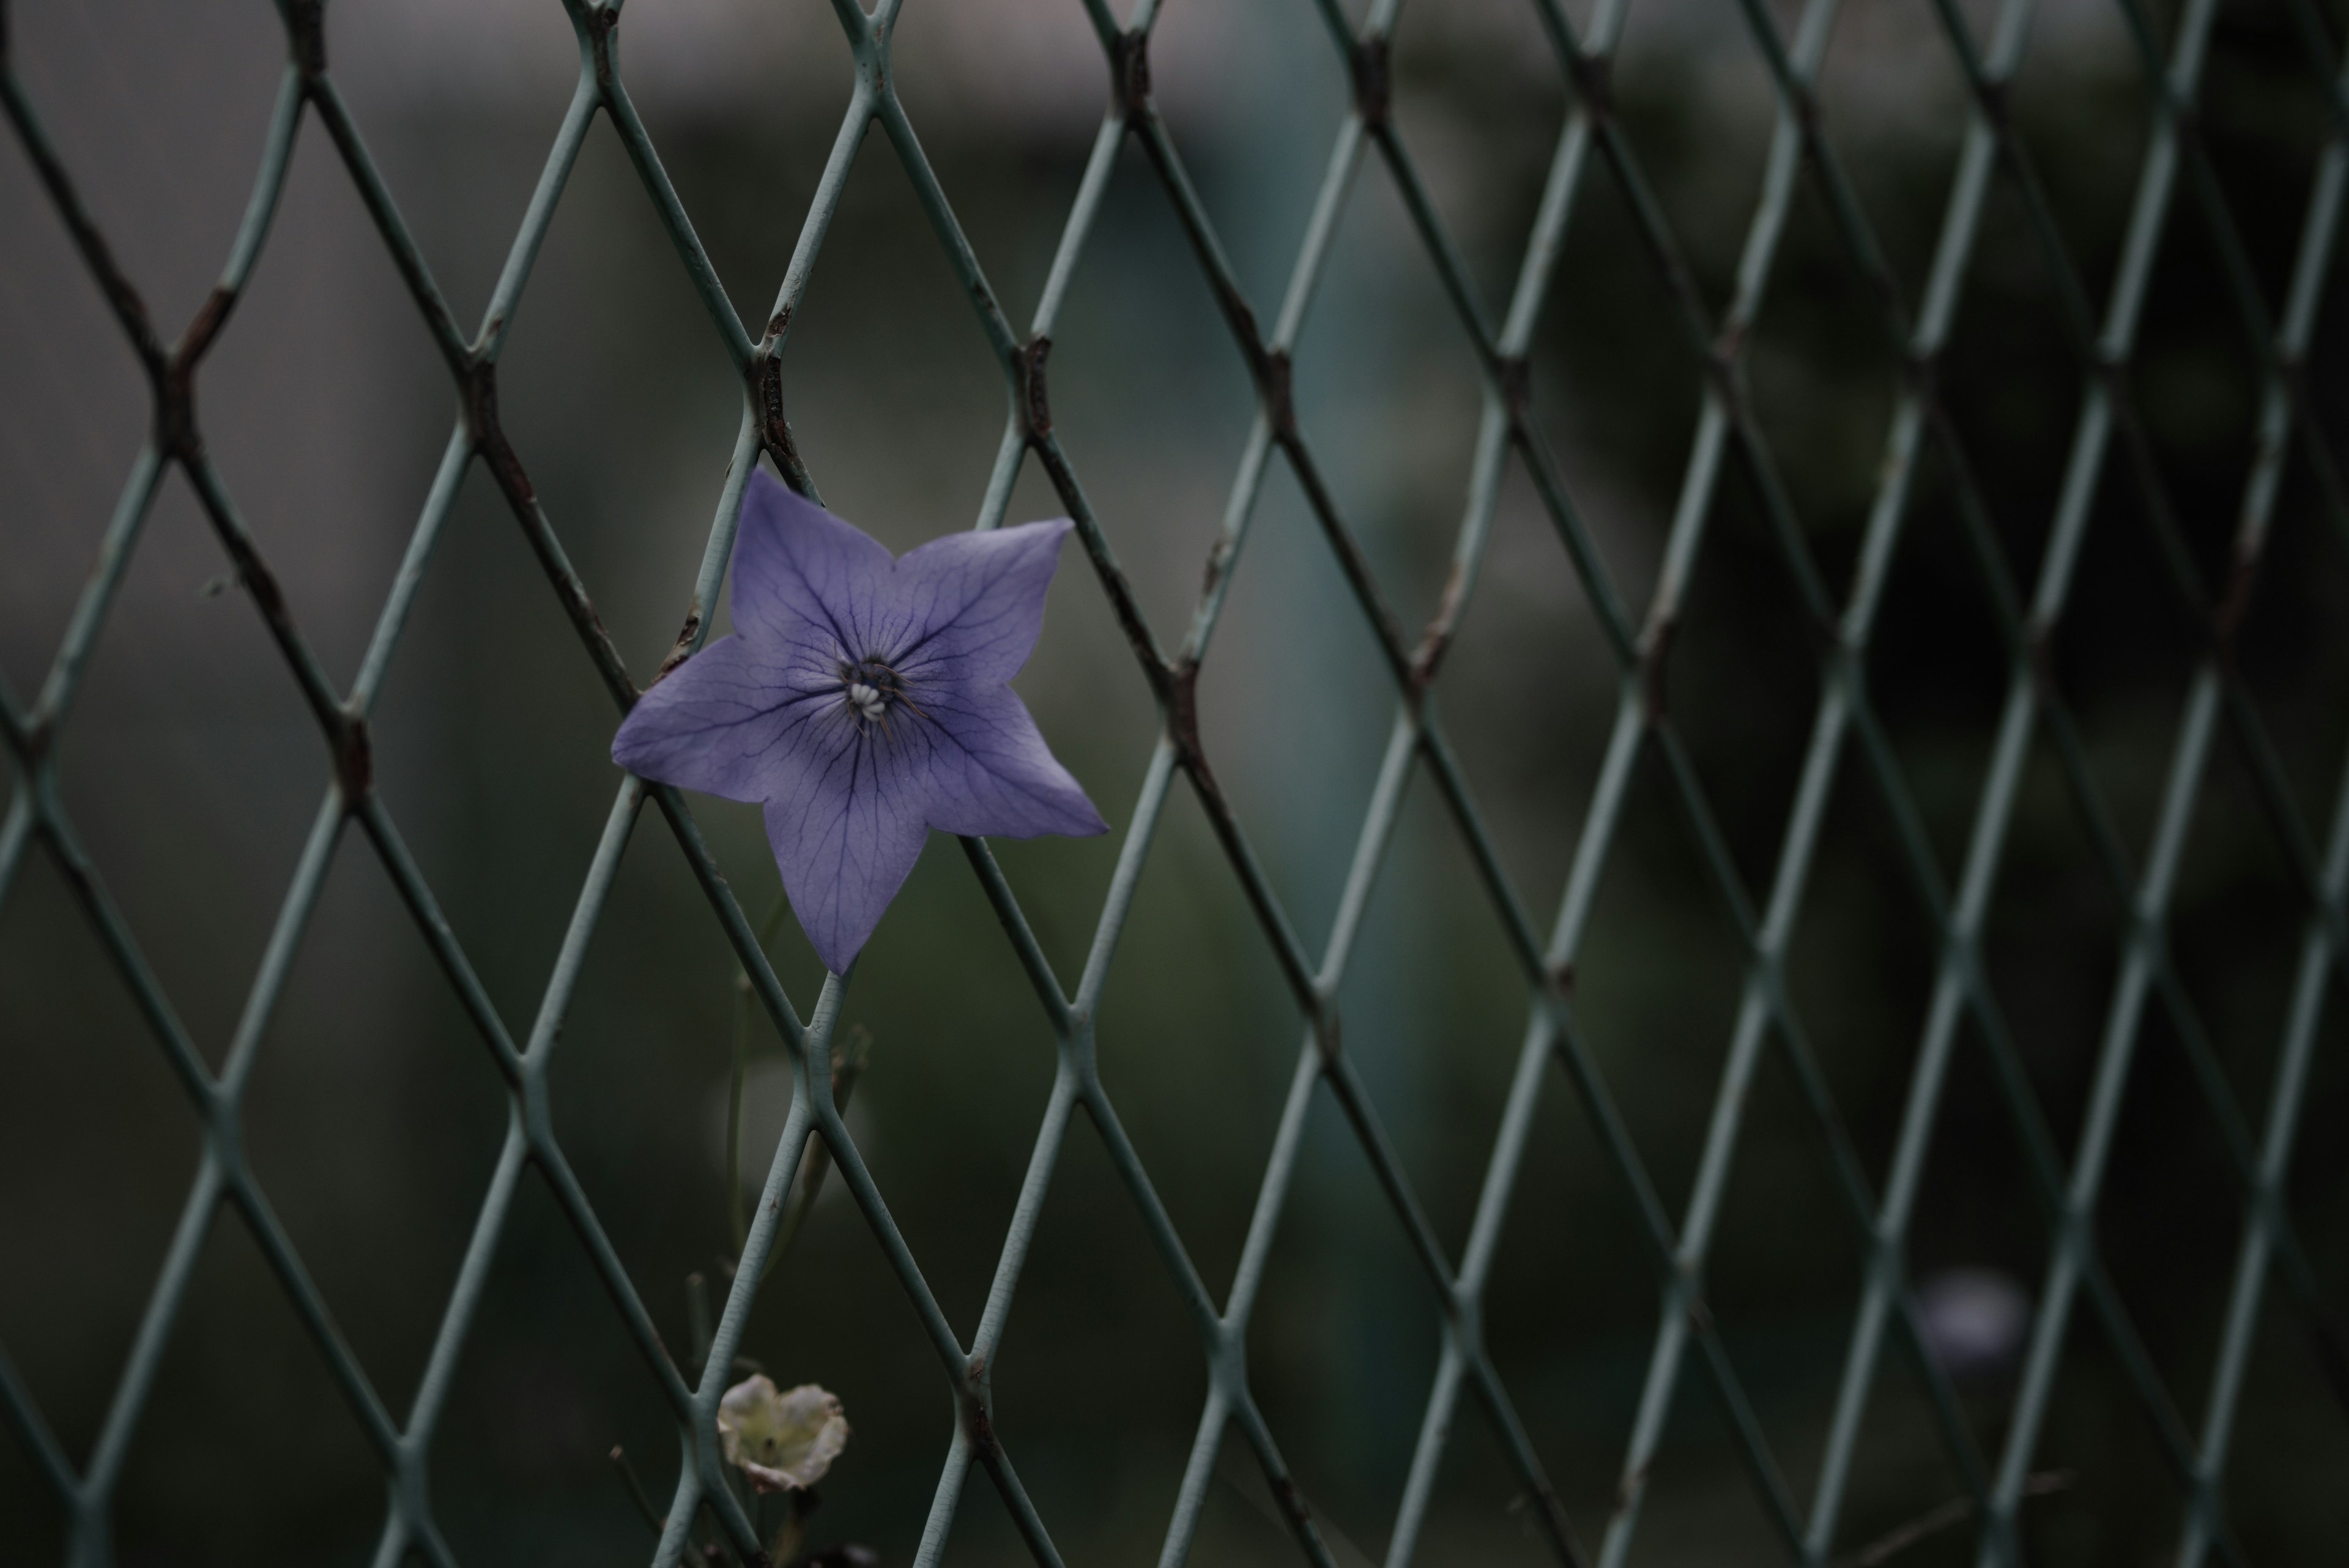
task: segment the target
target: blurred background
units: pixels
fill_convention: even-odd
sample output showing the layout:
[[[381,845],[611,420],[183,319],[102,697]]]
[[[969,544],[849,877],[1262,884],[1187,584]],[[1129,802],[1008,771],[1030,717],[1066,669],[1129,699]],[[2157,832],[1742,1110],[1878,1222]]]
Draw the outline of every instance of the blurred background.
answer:
[[[217,1063],[326,779],[326,758],[286,672],[177,473],[167,482],[61,743],[65,800],[190,1030]],[[502,1084],[370,853],[347,837],[261,1054],[246,1127],[255,1169],[388,1405],[410,1398],[505,1127]],[[378,782],[492,996],[518,1033],[535,1009],[617,780],[606,697],[501,501],[476,468],[434,558],[376,722]],[[197,1158],[197,1122],[54,867],[33,854],[0,909],[0,1340],[78,1461],[109,1400]],[[330,142],[305,127],[274,234],[200,383],[212,450],[297,616],[339,682],[354,673],[452,417],[453,396]],[[640,680],[673,639],[730,452],[739,387],[609,126],[598,122],[567,190],[500,369],[506,431]],[[934,843],[860,965],[844,1018],[873,1033],[859,1143],[950,1321],[976,1324],[1050,1083],[1052,1039],[979,891],[951,845]],[[636,832],[573,1008],[554,1072],[556,1117],[579,1176],[671,1345],[688,1339],[684,1276],[717,1272],[733,962],[657,818]],[[1097,1138],[1081,1116],[1045,1210],[997,1368],[998,1424],[1066,1559],[1154,1561],[1206,1386],[1195,1338]],[[363,1562],[380,1524],[383,1482],[367,1445],[247,1234],[233,1214],[215,1226],[129,1458],[117,1512],[123,1564]],[[434,1501],[468,1563],[632,1563],[651,1545],[606,1455],[616,1443],[665,1497],[676,1455],[668,1417],[581,1250],[535,1176],[527,1179],[434,1451]],[[1075,277],[1050,358],[1055,424],[1163,641],[1180,638],[1255,406],[1246,376],[1156,179],[1130,145]],[[1179,786],[1100,1011],[1102,1071],[1208,1288],[1227,1288],[1298,1047],[1300,1022],[1221,853]],[[226,255],[285,55],[274,9],[254,0],[18,5],[7,16],[10,62],[169,337]],[[885,143],[870,137],[793,327],[784,380],[801,450],[830,504],[895,549],[976,515],[1005,417],[1002,381]],[[1438,1349],[1437,1315],[1395,1220],[1329,1099],[1314,1112],[1250,1345],[1261,1397],[1307,1494],[1354,1560],[1383,1552]],[[1206,741],[1308,949],[1319,951],[1392,714],[1372,645],[1288,473],[1277,462],[1201,689]],[[1476,366],[1382,168],[1365,163],[1298,356],[1299,417],[1407,623],[1433,609],[1463,506],[1477,407]],[[0,670],[17,701],[38,691],[146,423],[136,368],[20,149],[0,138]],[[329,56],[395,196],[461,322],[477,321],[577,67],[554,0],[335,0]],[[1423,781],[1413,792],[1344,993],[1349,1046],[1442,1237],[1462,1247],[1525,1022],[1524,990],[1455,829]],[[1655,1275],[1623,1189],[1563,1075],[1551,1072],[1489,1293],[1487,1339],[1587,1542],[1610,1504],[1655,1326]],[[622,31],[626,80],[745,320],[764,320],[847,99],[850,62],[820,0],[636,0]],[[1505,484],[1492,556],[1448,666],[1443,709],[1520,896],[1546,920],[1556,907],[1612,715],[1614,670],[1580,588],[1521,471]],[[1023,325],[1041,286],[1104,105],[1106,81],[1081,12],[1061,0],[916,0],[899,29],[899,89],[998,295]],[[1646,604],[1686,460],[1700,378],[1619,188],[1594,168],[1532,356],[1534,407],[1634,612]],[[1658,774],[1643,772],[1575,971],[1584,1027],[1667,1204],[1684,1202],[1739,992],[1740,949]],[[761,1301],[744,1351],[785,1384],[820,1380],[843,1399],[855,1437],[826,1481],[817,1540],[909,1561],[947,1447],[952,1411],[913,1312],[843,1199],[819,1209]],[[1177,0],[1153,45],[1154,84],[1260,320],[1271,319],[1350,91],[1342,63],[1303,0]],[[1782,1058],[1762,1069],[1713,1254],[1710,1301],[1797,1496],[1807,1498],[1858,1290],[1859,1252]],[[1741,477],[1723,484],[1674,652],[1670,697],[1750,888],[1775,860],[1816,693],[1816,665],[1786,578]],[[1506,299],[1567,99],[1529,6],[1437,0],[1410,9],[1397,36],[1395,113],[1489,307]],[[1881,1179],[1912,1066],[1933,948],[1885,816],[1854,760],[1838,784],[1793,950],[1791,983],[1872,1179]],[[2101,1207],[2104,1255],[2164,1380],[2199,1424],[2241,1229],[2223,1144],[2176,1040],[2151,1010]],[[1761,419],[1837,593],[1859,537],[1899,369],[1809,188],[1750,342]],[[2080,1123],[2124,920],[2045,742],[2033,753],[1989,925],[1988,963],[2051,1125],[2067,1152]],[[1764,65],[1726,0],[1645,0],[1634,7],[1613,85],[1666,212],[1716,310],[1727,298],[1775,111]],[[1997,186],[1941,375],[2016,574],[2029,584],[2054,504],[2083,381],[2019,202]],[[2006,669],[1980,578],[1930,462],[1879,618],[1868,677],[1946,869],[1954,872],[1974,808]],[[2051,649],[2132,853],[2143,853],[2197,644],[2117,459],[2087,535],[2072,607]],[[1154,735],[1155,711],[1096,586],[1072,550],[1020,689],[1113,827],[997,852],[1063,977],[1087,947]],[[2231,742],[2221,741],[2178,876],[2176,958],[2250,1116],[2262,1114],[2306,909]],[[2134,386],[2206,582],[2222,580],[2259,394],[2217,252],[2182,195],[2153,277]],[[1839,23],[1822,78],[1826,120],[1912,301],[1920,290],[1964,124],[1962,80],[1925,5],[1862,0]],[[2289,468],[2239,659],[2311,822],[2328,823],[2349,727],[2349,566],[2302,458]],[[2012,105],[2100,308],[2153,111],[2112,0],[2044,0]],[[2349,1422],[2313,1355],[2304,1316],[2274,1284],[2225,1475],[2247,1555],[2258,1563],[2335,1561],[2349,1538]],[[2076,1312],[2038,1465],[2075,1473],[2024,1521],[2033,1562],[2131,1565],[2169,1559],[2177,1493],[2101,1329]],[[2226,0],[2202,92],[2206,133],[2272,309],[2328,125],[2282,0]],[[1909,1258],[1919,1278],[2010,1303],[2035,1296],[2049,1242],[1985,1052],[1959,1043]],[[1783,1554],[1693,1369],[1681,1392],[1633,1553],[1643,1563],[1763,1563]],[[1841,1534],[1853,1549],[1960,1494],[1920,1386],[1887,1354]],[[2292,1212],[2332,1301],[2349,1299],[2349,1065],[2337,1006],[2325,1023],[2289,1188]],[[1464,1404],[1420,1559],[1430,1563],[1544,1561],[1489,1428]],[[1192,1561],[1286,1562],[1294,1553],[1247,1470],[1227,1454]],[[64,1516],[14,1436],[0,1439],[0,1562],[55,1561]],[[754,811],[697,800],[696,809],[745,906],[773,897]],[[1965,1416],[1994,1453],[2012,1407],[2013,1334],[1970,1342]],[[949,1560],[1026,1560],[984,1480],[967,1489]],[[2306,374],[2329,430],[2345,409],[2344,317],[2322,316]],[[771,1035],[759,1036],[750,1162],[762,1172],[788,1085]],[[819,968],[794,929],[776,944],[780,974],[803,1009]],[[1917,1545],[1901,1563],[1970,1561],[1969,1532]],[[1061,510],[1031,464],[1014,521]]]

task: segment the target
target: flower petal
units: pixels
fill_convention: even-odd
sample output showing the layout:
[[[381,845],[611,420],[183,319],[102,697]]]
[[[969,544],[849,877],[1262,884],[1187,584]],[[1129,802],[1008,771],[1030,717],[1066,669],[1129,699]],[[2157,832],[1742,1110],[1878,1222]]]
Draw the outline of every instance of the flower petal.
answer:
[[[838,1397],[818,1385],[801,1385],[782,1394],[779,1401],[780,1438],[778,1468],[790,1487],[809,1488],[823,1477],[843,1449],[851,1433]]]
[[[731,635],[713,641],[643,694],[616,733],[611,752],[617,765],[647,779],[744,802],[763,801],[773,789],[794,718],[820,700],[817,681],[830,680],[828,670],[803,641],[796,645],[756,645]]]
[[[746,489],[734,551],[732,613],[738,630],[755,641],[783,641],[812,627],[829,632],[852,659],[865,657],[900,635],[905,615],[891,578],[894,562],[887,549],[855,527],[794,493],[761,467],[753,471]]]
[[[888,733],[870,731],[836,704],[792,730],[791,774],[766,802],[765,823],[792,910],[826,969],[843,973],[865,942],[919,856],[927,836],[923,791],[908,779],[904,753]]]
[[[761,1373],[733,1386],[722,1396],[715,1421],[728,1462],[740,1464],[756,1456],[756,1446],[766,1438],[779,1416],[780,1396],[771,1380]]]
[[[781,1394],[764,1375],[757,1375],[726,1391],[717,1413],[716,1425],[727,1460],[741,1469],[761,1492],[804,1490],[822,1479],[851,1435],[838,1397],[817,1385],[802,1385]]]
[[[895,564],[896,587],[905,607],[906,644],[895,649],[896,670],[913,682],[932,667],[950,667],[960,679],[975,682],[1006,681],[1026,662],[1041,628],[1045,594],[1056,570],[1060,546],[1072,527],[1068,519],[1054,519],[991,531],[950,534],[917,547]]]
[[[922,742],[912,760],[918,767],[925,813],[929,825],[948,833],[1023,838],[1049,834],[1088,836],[1104,832],[1107,826],[1073,776],[1054,758],[1022,701],[1007,685],[984,684],[936,691],[923,706],[928,723],[908,727]]]

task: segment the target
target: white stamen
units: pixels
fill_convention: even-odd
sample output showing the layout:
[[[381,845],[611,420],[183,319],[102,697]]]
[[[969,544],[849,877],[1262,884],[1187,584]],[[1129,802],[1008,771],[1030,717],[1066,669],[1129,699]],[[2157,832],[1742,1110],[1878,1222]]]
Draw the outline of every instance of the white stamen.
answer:
[[[862,717],[868,721],[879,721],[884,715],[886,705],[885,699],[876,688],[864,682],[851,680],[846,687],[846,695]]]

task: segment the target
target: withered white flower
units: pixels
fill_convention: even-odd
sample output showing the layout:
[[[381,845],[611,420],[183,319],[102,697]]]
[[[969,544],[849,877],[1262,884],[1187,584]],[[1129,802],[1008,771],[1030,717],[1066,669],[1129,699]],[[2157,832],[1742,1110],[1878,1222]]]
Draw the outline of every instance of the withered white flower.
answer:
[[[756,1375],[729,1389],[721,1399],[716,1422],[727,1460],[741,1469],[761,1493],[809,1489],[825,1474],[851,1435],[839,1399],[818,1385],[803,1385],[781,1393],[765,1375]]]

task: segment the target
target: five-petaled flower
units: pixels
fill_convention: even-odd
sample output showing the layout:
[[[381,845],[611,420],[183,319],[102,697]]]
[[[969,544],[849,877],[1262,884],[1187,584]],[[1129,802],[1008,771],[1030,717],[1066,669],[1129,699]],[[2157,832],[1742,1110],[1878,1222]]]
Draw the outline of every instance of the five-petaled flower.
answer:
[[[1102,833],[1106,826],[1073,777],[1051,754],[1021,700],[1005,684],[1026,660],[1040,631],[1044,597],[1071,524],[1064,519],[939,537],[898,558],[855,527],[792,493],[761,469],[750,475],[732,561],[734,635],[716,639],[644,694],[615,736],[614,761],[645,778],[764,806],[764,820],[792,909],[825,967],[844,973],[910,871],[932,828],[959,835],[1018,837]]]

